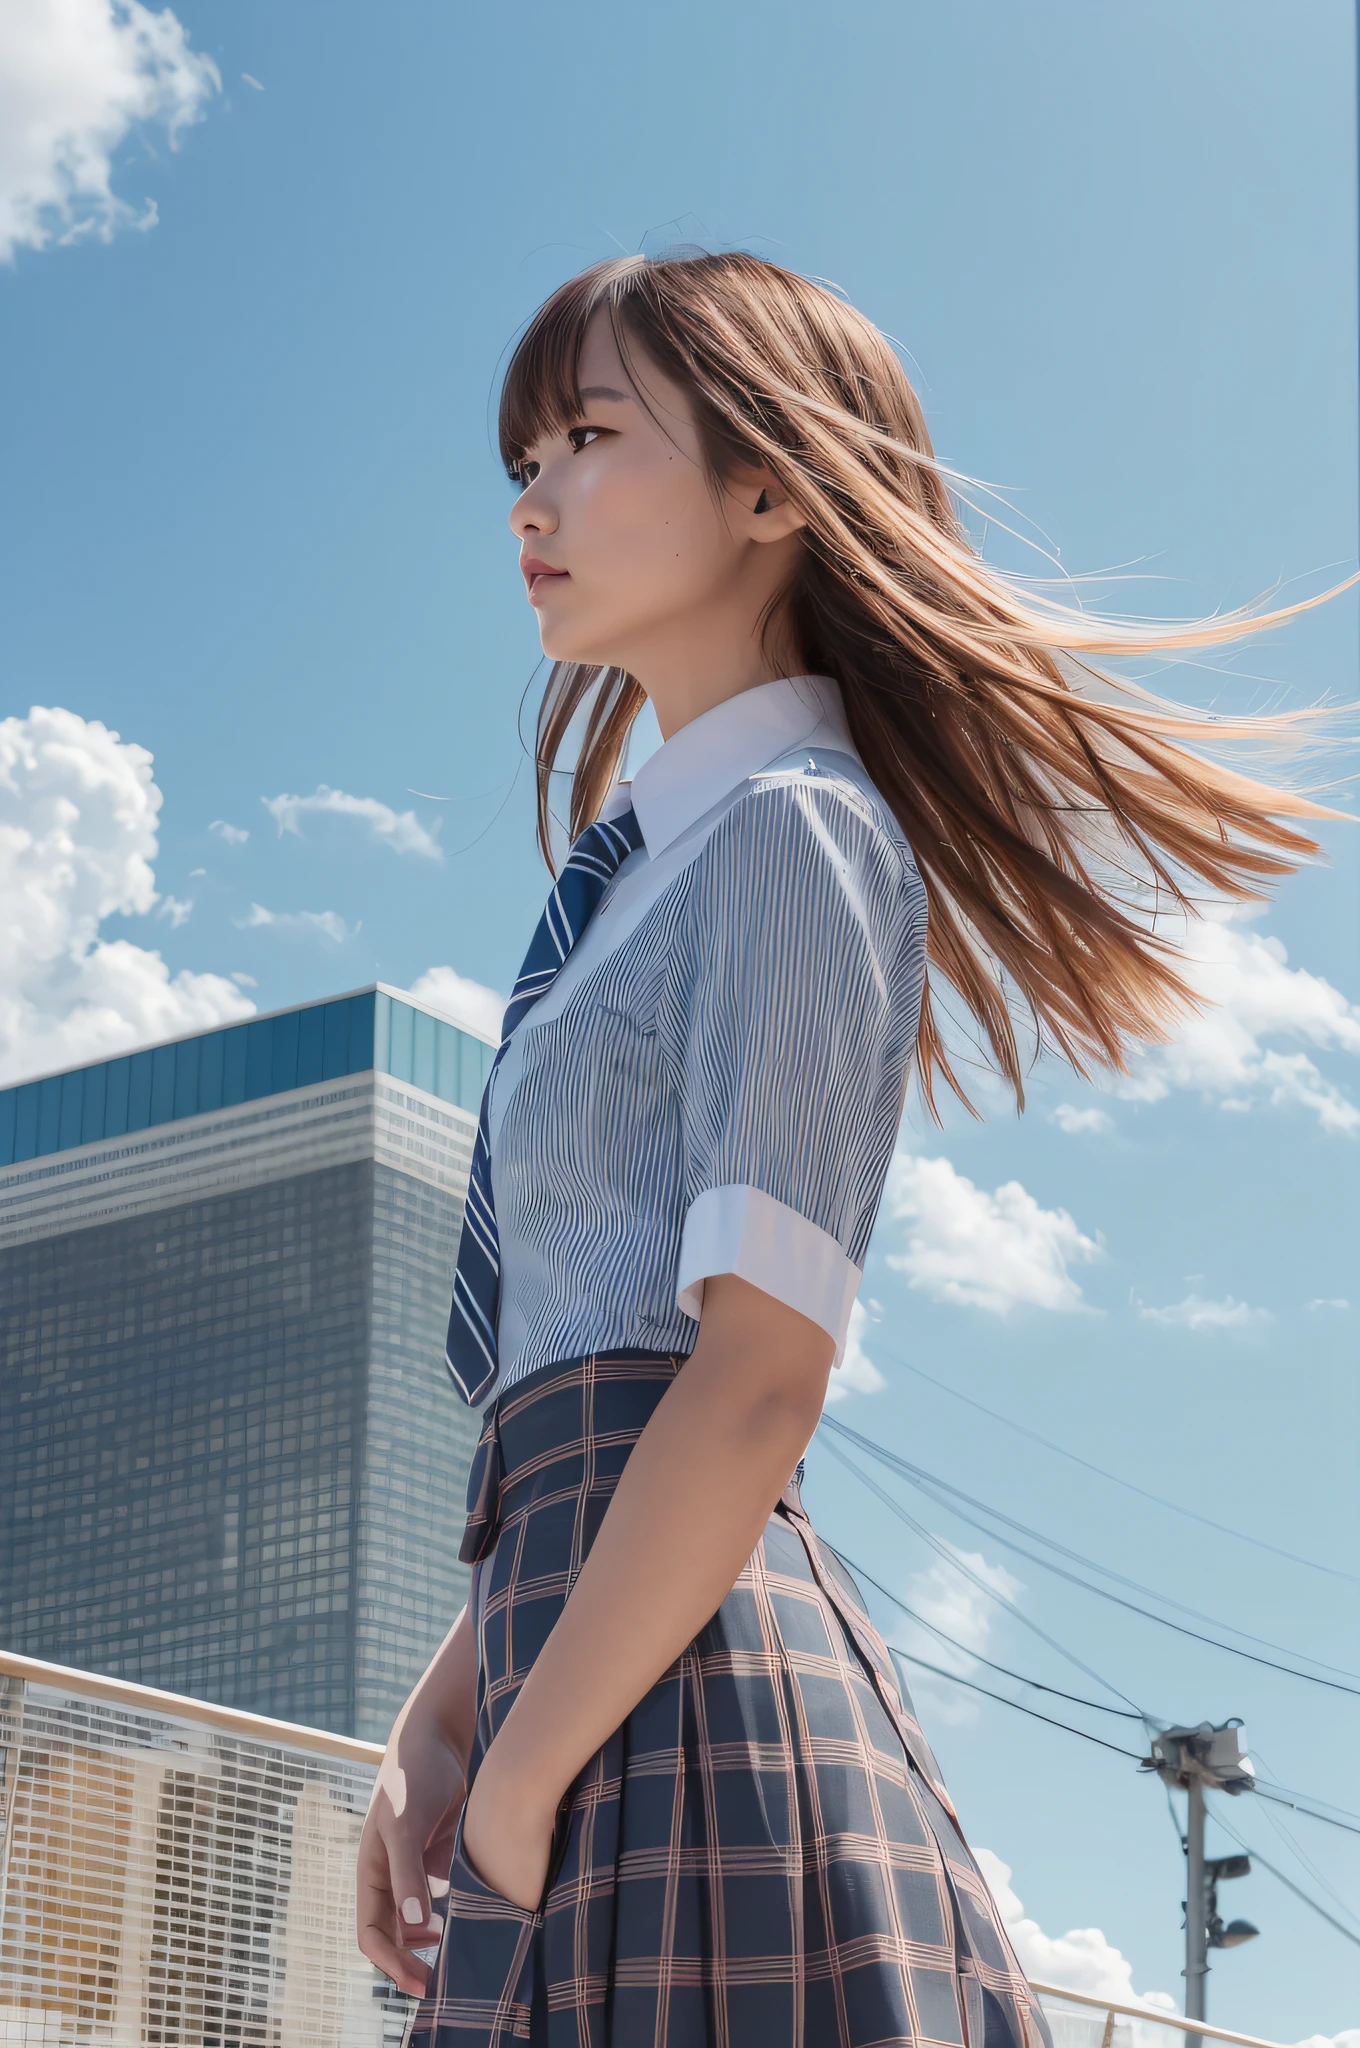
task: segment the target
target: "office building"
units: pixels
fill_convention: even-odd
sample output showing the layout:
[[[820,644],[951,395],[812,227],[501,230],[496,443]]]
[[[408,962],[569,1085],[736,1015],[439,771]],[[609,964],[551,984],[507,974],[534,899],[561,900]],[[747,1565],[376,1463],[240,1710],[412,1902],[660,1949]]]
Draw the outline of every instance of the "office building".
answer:
[[[396,1708],[465,1597],[466,1573],[458,1562],[466,1475],[478,1424],[453,1393],[442,1363],[443,1336],[477,1110],[494,1049],[480,1036],[397,990],[377,986],[0,1090],[0,1646],[40,1658],[370,1739],[384,1738]]]

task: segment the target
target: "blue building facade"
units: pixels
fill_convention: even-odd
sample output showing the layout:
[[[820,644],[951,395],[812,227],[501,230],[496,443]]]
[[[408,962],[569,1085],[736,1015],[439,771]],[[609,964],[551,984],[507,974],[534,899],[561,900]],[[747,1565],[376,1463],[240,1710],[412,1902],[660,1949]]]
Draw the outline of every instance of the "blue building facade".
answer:
[[[457,1558],[466,1474],[477,1426],[447,1384],[441,1346],[478,1104],[494,1049],[484,1037],[397,990],[374,987],[0,1090],[0,1643],[29,1654],[378,1739],[464,1599],[467,1577]]]

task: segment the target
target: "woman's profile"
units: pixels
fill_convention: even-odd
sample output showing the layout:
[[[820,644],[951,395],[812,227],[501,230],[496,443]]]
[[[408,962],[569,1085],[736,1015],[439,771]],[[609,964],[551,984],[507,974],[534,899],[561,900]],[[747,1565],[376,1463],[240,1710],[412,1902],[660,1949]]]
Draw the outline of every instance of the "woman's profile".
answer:
[[[550,861],[549,774],[577,734],[567,856],[513,991],[479,1129],[450,1315],[447,1364],[463,1399],[487,1403],[468,1495],[469,1602],[396,1721],[365,1827],[358,1872],[360,1945],[419,2005],[406,2038],[418,2048],[530,2041],[556,2048],[873,2048],[926,2043],[1033,2048],[1051,2038],[963,1836],[931,1751],[856,1586],[813,1531],[798,1493],[802,1459],[841,1353],[909,1083],[965,1091],[938,1009],[946,989],[1019,1097],[1028,1047],[1044,1045],[1085,1071],[1165,1033],[1191,996],[1153,910],[1253,895],[1315,849],[1294,822],[1326,810],[1195,750],[1261,728],[1188,714],[1090,666],[1104,658],[1226,641],[1261,618],[1174,629],[1112,625],[1030,595],[987,567],[968,538],[900,360],[876,328],[827,289],[747,254],[611,260],[562,286],[526,329],[504,380],[500,428],[528,597],[553,667],[538,730],[540,840]],[[650,700],[664,742],[629,782],[619,780],[632,722]]]

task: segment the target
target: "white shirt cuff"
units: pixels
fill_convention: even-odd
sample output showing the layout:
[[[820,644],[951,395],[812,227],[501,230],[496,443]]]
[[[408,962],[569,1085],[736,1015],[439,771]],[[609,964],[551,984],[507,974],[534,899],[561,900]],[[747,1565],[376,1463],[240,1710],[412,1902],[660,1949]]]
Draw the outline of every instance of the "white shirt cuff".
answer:
[[[691,1204],[683,1227],[675,1302],[682,1313],[698,1321],[707,1277],[734,1273],[820,1326],[836,1342],[835,1367],[842,1363],[850,1314],[863,1275],[832,1237],[800,1214],[753,1186],[731,1185],[705,1191]]]

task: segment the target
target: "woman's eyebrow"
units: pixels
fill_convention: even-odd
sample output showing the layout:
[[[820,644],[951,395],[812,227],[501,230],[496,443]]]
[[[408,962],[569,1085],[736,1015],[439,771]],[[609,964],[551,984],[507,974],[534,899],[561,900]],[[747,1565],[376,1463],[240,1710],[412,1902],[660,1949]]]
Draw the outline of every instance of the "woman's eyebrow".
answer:
[[[623,402],[629,402],[631,394],[606,386],[598,386],[583,387],[578,394],[583,401],[592,400],[601,400]]]

